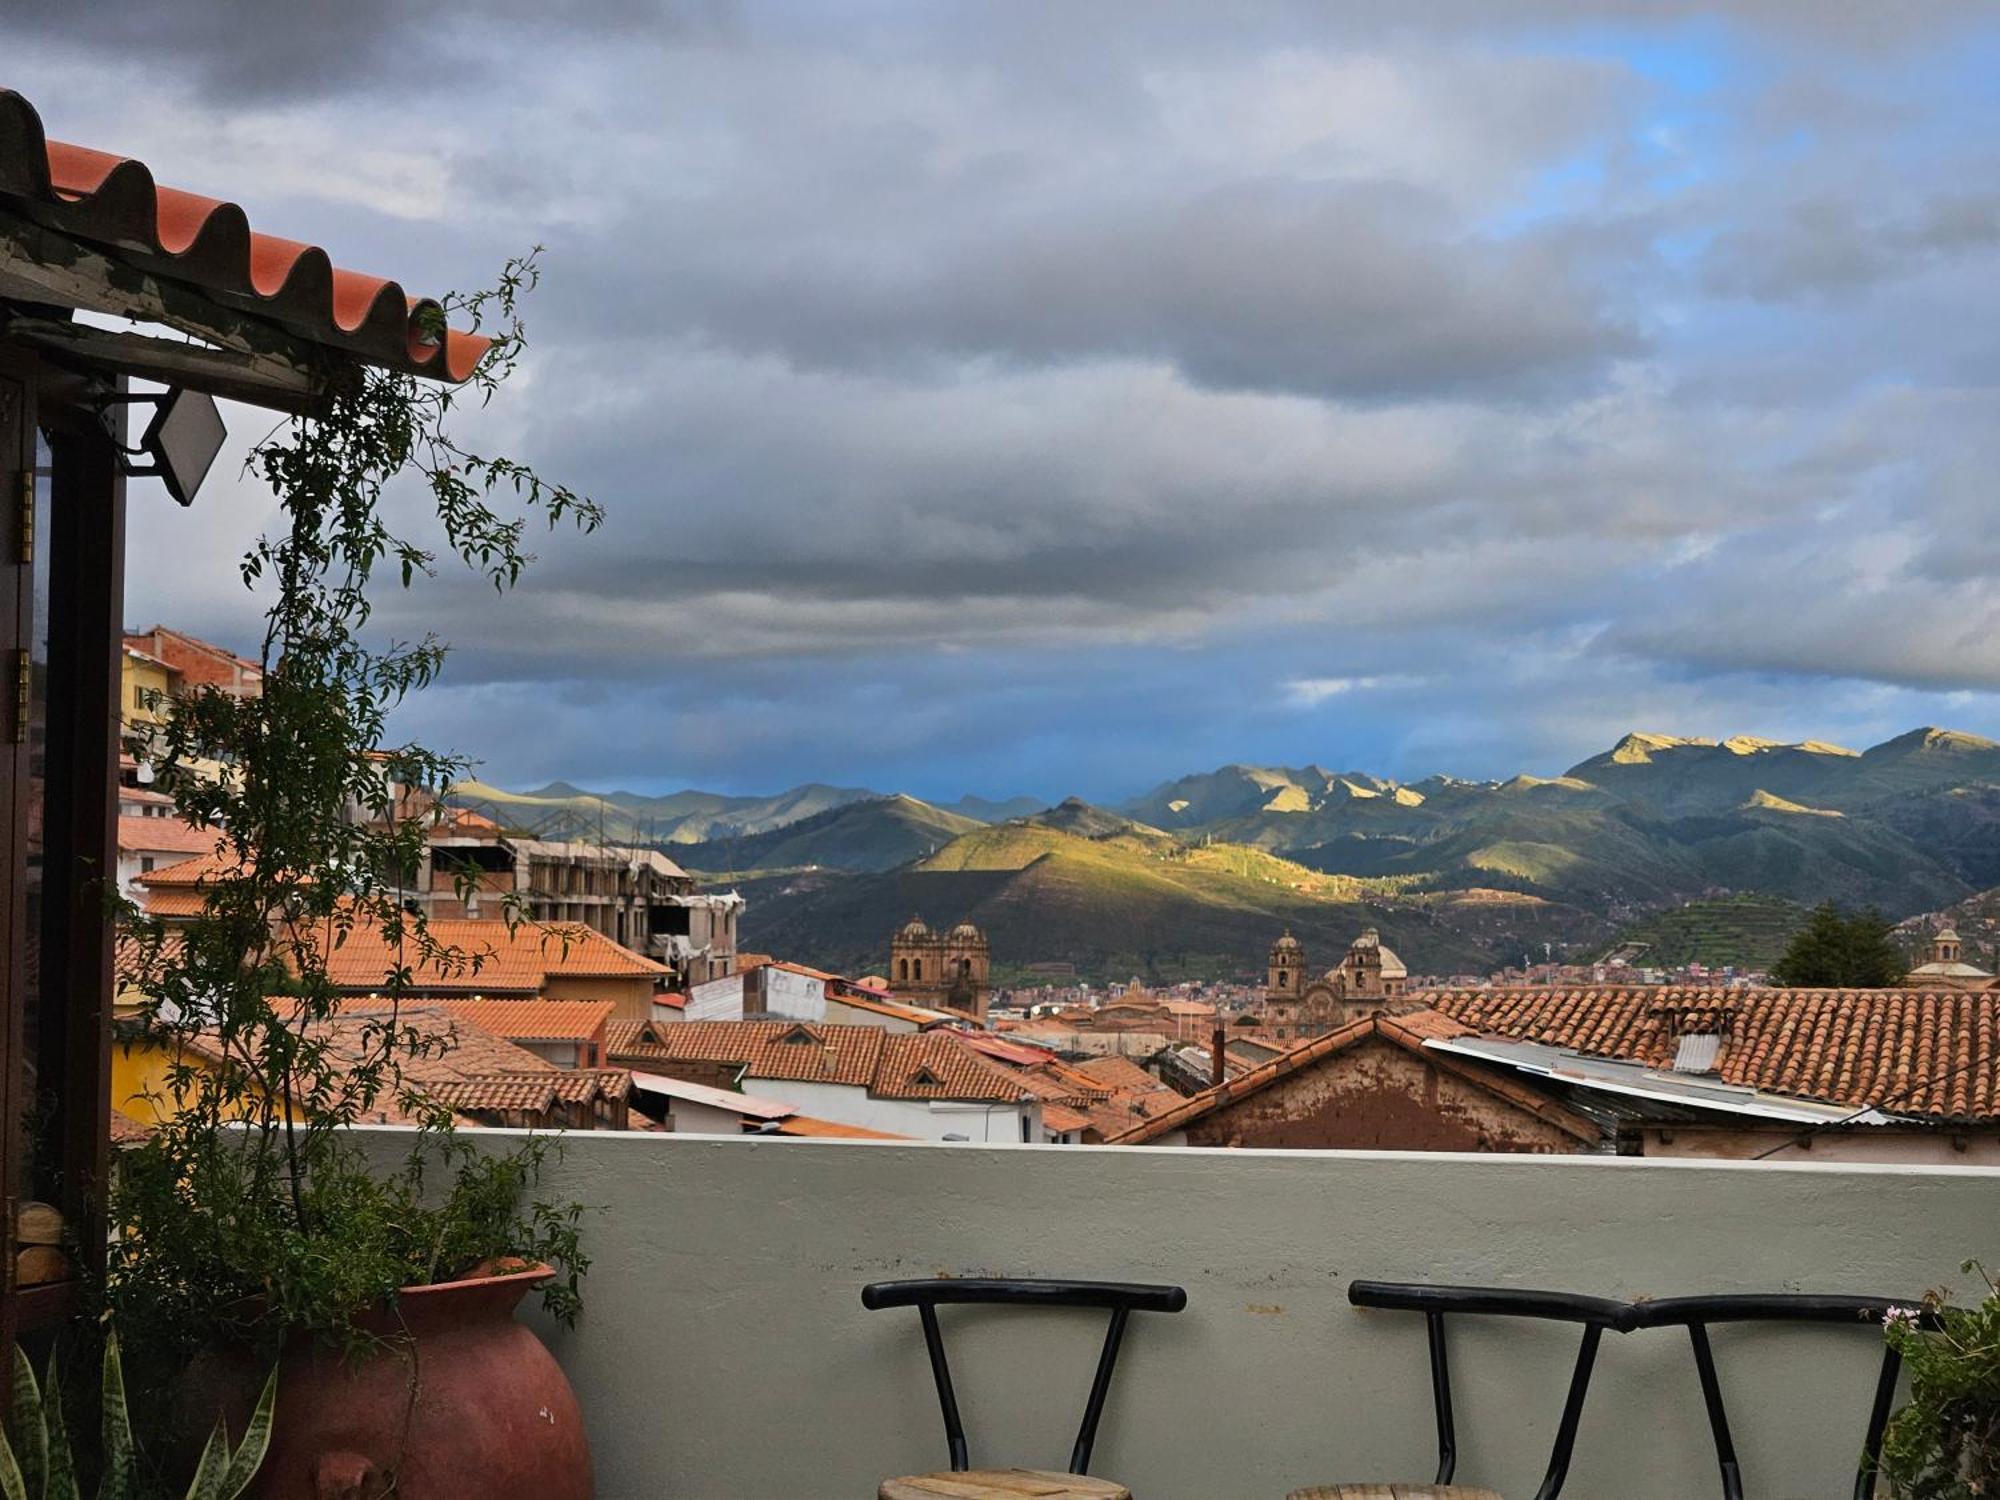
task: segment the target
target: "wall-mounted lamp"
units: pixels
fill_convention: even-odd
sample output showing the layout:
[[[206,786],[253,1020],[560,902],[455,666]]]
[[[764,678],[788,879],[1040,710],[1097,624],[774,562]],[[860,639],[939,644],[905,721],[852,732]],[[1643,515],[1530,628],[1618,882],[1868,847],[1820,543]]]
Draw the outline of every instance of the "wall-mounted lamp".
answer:
[[[227,429],[214,398],[204,393],[176,387],[160,394],[125,394],[103,398],[98,404],[103,409],[123,405],[152,405],[155,410],[137,448],[121,449],[121,469],[127,477],[159,477],[174,500],[183,507],[190,506],[227,438]]]

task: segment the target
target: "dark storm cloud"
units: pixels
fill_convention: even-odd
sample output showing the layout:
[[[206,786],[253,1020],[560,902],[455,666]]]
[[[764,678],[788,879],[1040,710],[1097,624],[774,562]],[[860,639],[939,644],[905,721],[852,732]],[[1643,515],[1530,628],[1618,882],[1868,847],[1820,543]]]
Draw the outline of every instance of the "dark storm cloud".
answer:
[[[1483,390],[1527,396],[1548,385],[1601,372],[1607,360],[1639,349],[1635,331],[1609,314],[1559,244],[1533,237],[1486,243],[1435,204],[1401,187],[1257,181],[1166,199],[1063,204],[1003,225],[967,223],[957,240],[921,258],[909,244],[888,253],[909,272],[885,279],[878,246],[852,243],[794,263],[788,274],[758,260],[696,263],[670,251],[664,313],[689,331],[735,348],[770,351],[806,365],[909,370],[927,359],[988,357],[1031,366],[1107,357],[1168,361],[1200,386],[1291,392],[1372,401]]]
[[[449,4],[444,0],[190,0],[186,3],[133,0],[10,0],[0,24],[8,33],[116,56],[143,56],[154,66],[199,83],[220,98],[257,103],[347,92],[369,94],[426,86],[450,91],[464,82],[451,76],[464,51],[484,52],[483,35],[541,36],[549,45],[608,36],[667,40],[727,35],[735,8],[732,0],[482,0],[477,6]]]
[[[2000,688],[1990,511],[1999,356],[1981,317],[2000,258],[1990,11],[1963,4],[1532,5],[916,3],[253,6],[107,0],[85,24],[33,0],[0,23],[55,134],[145,153],[166,180],[244,197],[261,222],[423,285],[465,284],[530,242],[548,245],[523,381],[473,428],[607,502],[601,536],[537,538],[542,562],[506,601],[455,573],[383,605],[383,627],[456,644],[449,684],[409,721],[521,778],[895,781],[920,791],[1115,790],[1211,760],[1258,758],[1481,772],[1561,768],[1626,727],[1864,737],[1904,714],[2000,728],[2000,709],[1938,695]],[[213,573],[133,571],[134,608],[239,641],[255,621],[222,561],[269,519],[268,499],[219,477],[191,517],[138,508],[134,555],[214,556]]]

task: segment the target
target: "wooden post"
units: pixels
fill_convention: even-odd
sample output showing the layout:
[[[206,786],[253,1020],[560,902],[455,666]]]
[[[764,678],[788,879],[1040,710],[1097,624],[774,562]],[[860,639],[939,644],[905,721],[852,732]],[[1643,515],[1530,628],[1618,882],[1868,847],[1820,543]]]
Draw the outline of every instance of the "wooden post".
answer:
[[[39,1089],[61,1102],[44,1158],[54,1171],[42,1190],[53,1195],[89,1269],[98,1269],[104,1251],[103,1202],[109,1135],[111,1014],[115,993],[113,899],[116,893],[125,487],[112,439],[95,416],[51,431],[54,472],[50,638],[52,694],[49,730],[48,885],[50,951],[45,952],[36,1047]]]

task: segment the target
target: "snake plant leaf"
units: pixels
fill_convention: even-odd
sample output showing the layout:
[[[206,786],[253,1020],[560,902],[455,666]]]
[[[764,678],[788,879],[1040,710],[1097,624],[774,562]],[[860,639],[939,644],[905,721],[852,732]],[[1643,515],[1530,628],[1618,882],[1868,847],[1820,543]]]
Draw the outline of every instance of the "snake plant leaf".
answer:
[[[255,1477],[266,1455],[273,1430],[279,1369],[273,1364],[240,1445],[231,1459],[217,1491],[216,1500],[237,1500]]]
[[[204,1448],[188,1490],[186,1500],[219,1500],[223,1476],[227,1470],[229,1459],[229,1446],[224,1419],[219,1417]]]
[[[17,1343],[13,1350],[13,1372],[11,1410],[14,1418],[14,1439],[19,1445],[17,1452],[18,1464],[28,1495],[38,1500],[46,1493],[48,1437],[40,1387],[29,1361]]]
[[[7,1500],[29,1500],[28,1491],[11,1445],[4,1433],[0,1433],[0,1496]]]
[[[81,1500],[73,1464],[73,1458],[62,1412],[62,1388],[57,1354],[52,1350],[45,1383],[45,1398],[43,1408],[47,1421],[48,1469],[42,1500]]]
[[[134,1448],[117,1337],[113,1332],[107,1338],[103,1359],[101,1387],[103,1465],[98,1500],[126,1500],[132,1486],[134,1474]]]

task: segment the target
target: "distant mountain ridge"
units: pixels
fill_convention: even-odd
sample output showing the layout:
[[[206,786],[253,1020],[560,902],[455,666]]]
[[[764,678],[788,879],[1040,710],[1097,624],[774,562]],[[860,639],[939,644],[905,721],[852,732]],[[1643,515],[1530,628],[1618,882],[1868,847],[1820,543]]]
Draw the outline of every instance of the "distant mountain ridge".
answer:
[[[702,843],[771,832],[842,807],[886,800],[885,794],[867,789],[810,783],[768,796],[737,796],[693,790],[653,796],[622,791],[594,793],[558,780],[528,793],[509,791],[475,779],[456,784],[449,800],[485,813],[508,828],[537,836],[665,846]],[[969,795],[939,810],[980,823],[1031,813],[1042,805],[1036,798],[1018,797],[997,802]]]
[[[824,867],[863,872],[887,870],[916,861],[986,824],[903,795],[845,803],[822,813],[761,832],[688,844],[676,850],[677,857],[692,871],[715,873]]]
[[[1878,905],[1893,918],[1940,908],[2000,883],[2000,744],[1961,732],[1923,727],[1859,752],[1832,744],[1633,733],[1561,774],[1476,782],[1438,774],[1408,784],[1360,771],[1233,765],[1177,778],[1116,807],[966,799],[951,808],[852,788],[810,785],[762,799],[690,791],[657,798],[584,792],[561,783],[522,795],[470,783],[457,796],[512,826],[667,845],[688,868],[757,882],[763,893],[746,918],[746,942],[830,964],[861,951],[860,922],[907,900],[959,905],[1043,948],[1020,961],[1085,957],[1115,965],[1139,955],[1115,936],[1120,925],[1149,935],[1148,962],[1191,973],[1225,962],[1224,939],[1235,962],[1252,964],[1272,922],[1325,920],[1336,905],[1393,930],[1397,911],[1425,913],[1410,938],[1449,963],[1479,952],[1516,959],[1525,941],[1549,934],[1601,943],[1630,918],[1732,893],[1807,907],[1822,900]]]

